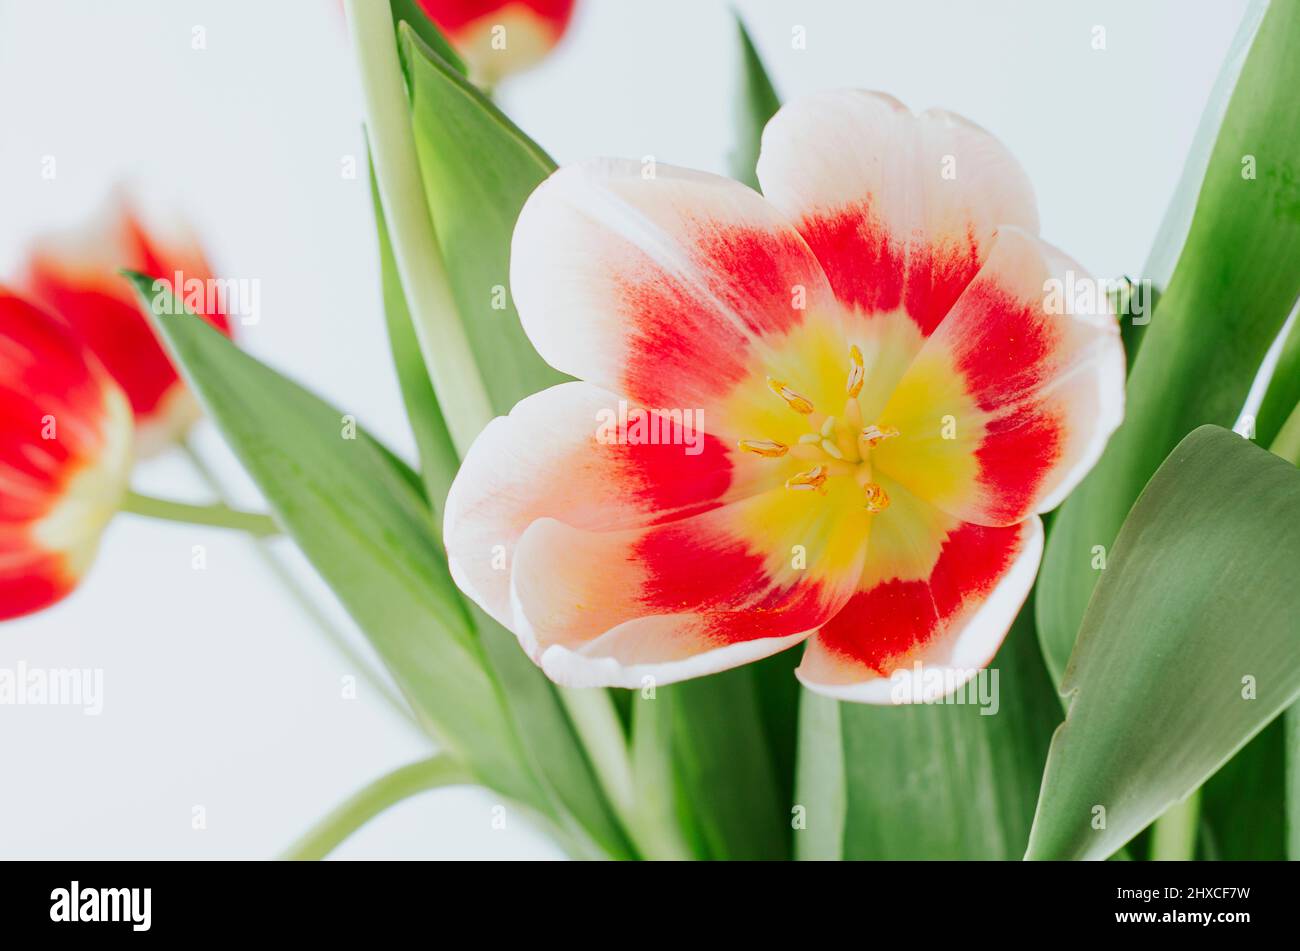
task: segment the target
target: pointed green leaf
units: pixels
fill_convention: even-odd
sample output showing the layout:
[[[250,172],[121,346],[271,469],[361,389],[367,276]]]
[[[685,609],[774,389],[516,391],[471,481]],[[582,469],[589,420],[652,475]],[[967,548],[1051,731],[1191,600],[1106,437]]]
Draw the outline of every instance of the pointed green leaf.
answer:
[[[425,192],[459,313],[495,412],[506,414],[521,398],[567,379],[540,359],[524,333],[509,293],[509,251],[515,222],[526,198],[555,167],[550,158],[459,73],[420,40],[408,26],[400,30],[401,47],[409,71],[413,128]]]
[[[535,789],[518,762],[516,741],[469,620],[430,527],[430,513],[409,479],[392,465],[391,457],[364,430],[348,431],[343,413],[254,359],[200,319],[186,316],[154,316],[154,321],[186,379],[268,501],[278,519],[357,622],[424,723],[474,768],[484,783],[526,803],[535,799]],[[151,277],[133,275],[135,287],[149,313],[155,295]]]
[[[1093,567],[1096,546],[1110,546],[1142,486],[1180,439],[1201,423],[1233,425],[1261,362],[1300,293],[1300,121],[1300,56],[1300,4],[1275,2],[1268,7],[1232,95],[1205,172],[1191,226],[1176,267],[1143,338],[1127,390],[1126,418],[1093,471],[1060,510],[1049,539],[1039,580],[1038,625],[1049,667],[1059,678],[1099,573]]]
[[[757,189],[758,185],[755,169],[760,149],[762,131],[769,120],[781,106],[780,100],[742,20],[737,15],[736,22],[741,49],[740,95],[735,99],[735,146],[730,156],[731,177]]]
[[[1297,649],[1296,617],[1300,617],[1300,588],[1293,577],[1300,560],[1300,470],[1226,429],[1201,426],[1180,443],[1146,486],[1124,525],[1086,613],[1062,688],[1071,699],[1066,720],[1053,739],[1028,852],[1030,858],[1104,858],[1202,783],[1300,694],[1300,653]]]
[[[403,23],[407,24],[423,42],[445,62],[462,75],[467,75],[468,71],[466,65],[454,48],[415,0],[389,0],[395,27],[399,32]]]

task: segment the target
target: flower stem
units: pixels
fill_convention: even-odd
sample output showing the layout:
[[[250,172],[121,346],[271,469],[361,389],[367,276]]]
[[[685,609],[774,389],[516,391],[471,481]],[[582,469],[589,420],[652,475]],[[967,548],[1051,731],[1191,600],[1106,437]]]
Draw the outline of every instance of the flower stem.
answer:
[[[1186,861],[1194,859],[1200,813],[1200,801],[1201,791],[1199,787],[1184,800],[1171,807],[1154,823],[1150,858],[1154,861]]]
[[[268,539],[254,538],[252,542],[255,552],[265,567],[292,599],[324,635],[330,644],[390,708],[416,729],[421,729],[407,703],[354,648],[345,634],[332,623],[316,602],[305,590],[290,568],[275,554]],[[220,481],[191,441],[180,444],[191,465],[208,488],[219,498],[225,498],[226,492]]]
[[[398,57],[393,20],[389,4],[370,0],[346,0],[347,18],[360,71],[374,170],[400,280],[408,304],[420,349],[455,447],[463,458],[474,438],[495,416],[452,296],[422,181],[403,76]]]
[[[221,503],[198,505],[157,498],[128,490],[121,506],[123,511],[151,518],[188,524],[209,526],[239,530],[258,538],[265,538],[281,534],[280,528],[270,515],[239,510]]]
[[[558,693],[590,758],[592,766],[600,783],[616,812],[626,820],[635,813],[636,800],[631,759],[621,724],[608,692],[600,689],[558,688]]]
[[[313,861],[323,858],[367,822],[390,807],[416,794],[440,787],[469,784],[474,781],[468,770],[457,760],[444,753],[399,768],[377,779],[346,800],[306,833],[283,854],[283,859]]]

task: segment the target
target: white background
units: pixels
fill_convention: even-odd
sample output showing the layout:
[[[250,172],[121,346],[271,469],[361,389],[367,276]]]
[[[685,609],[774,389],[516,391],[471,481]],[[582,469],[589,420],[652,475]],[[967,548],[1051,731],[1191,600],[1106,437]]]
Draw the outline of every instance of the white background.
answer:
[[[134,181],[152,212],[187,216],[222,276],[261,280],[263,320],[239,334],[244,347],[345,407],[404,454],[411,451],[383,332],[367,185],[339,174],[344,156],[361,156],[360,99],[338,2],[329,0],[0,0],[0,280],[14,272],[32,235],[74,225],[98,207],[115,181]],[[350,671],[274,584],[239,537],[121,517],[108,530],[98,562],[72,599],[36,617],[0,626],[0,667],[100,667],[105,677],[104,713],[95,719],[69,707],[0,707],[0,857],[258,857],[271,856],[363,782],[428,752],[423,740],[372,696],[342,700],[339,679]],[[1038,192],[1044,234],[1099,276],[1135,273],[1142,265],[1208,94],[1245,6],[1244,0],[1113,2],[768,2],[736,0],[784,98],[840,85],[884,89],[918,109],[936,105],[962,112],[999,135],[1022,160]],[[501,103],[560,163],[596,154],[627,155],[724,171],[737,62],[734,29],[722,0],[582,0],[574,28],[547,64],[501,88]],[[554,857],[555,847],[525,827],[490,828],[491,798],[474,790],[448,790],[411,799],[363,829],[335,854],[348,857]],[[179,456],[138,470],[138,487],[199,500],[201,489]],[[209,426],[199,439],[252,506],[258,498]],[[189,567],[193,544],[208,545],[208,570]],[[57,179],[41,180],[42,157],[56,157]],[[806,28],[807,50],[791,49],[793,25]],[[193,807],[206,809],[207,829],[192,829]],[[207,49],[191,48],[194,27],[205,27]],[[1097,25],[1105,27],[1106,50],[1091,48]]]

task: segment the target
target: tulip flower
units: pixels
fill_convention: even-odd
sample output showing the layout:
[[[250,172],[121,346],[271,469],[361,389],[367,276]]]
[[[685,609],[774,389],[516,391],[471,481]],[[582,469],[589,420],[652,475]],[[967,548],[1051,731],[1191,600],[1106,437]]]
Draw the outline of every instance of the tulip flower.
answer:
[[[128,397],[136,422],[138,456],[148,457],[183,437],[200,415],[199,406],[186,387],[119,269],[128,268],[174,284],[179,274],[184,285],[214,286],[210,269],[197,245],[189,241],[165,244],[147,231],[136,216],[125,208],[118,208],[98,225],[72,236],[38,242],[30,257],[21,287],[31,298],[61,316],[75,330]],[[201,306],[191,308],[227,334],[231,326],[218,296],[204,294]]]
[[[1079,287],[1087,276],[1038,237],[1032,188],[1015,160],[989,133],[943,111],[914,115],[891,97],[854,91],[819,95],[787,105],[767,124],[758,165],[763,196],[723,177],[646,162],[599,160],[560,169],[530,196],[514,230],[511,285],[525,331],[546,361],[583,381],[554,386],[519,403],[507,417],[495,419],[471,447],[447,502],[445,534],[453,574],[463,590],[514,634],[553,680],[571,686],[663,684],[732,667],[808,641],[797,676],[815,691],[854,702],[900,702],[942,696],[990,662],[1034,581],[1043,545],[1039,513],[1056,506],[1096,460],[1122,415],[1124,359],[1116,323],[1102,296],[1088,309],[1050,292],[1068,277]]]
[[[0,288],[0,620],[21,616],[50,605],[69,593],[93,560],[103,530],[125,494],[132,460],[132,414],[127,398],[67,325],[51,314]]]
[[[474,81],[488,87],[494,86],[505,76],[535,65],[558,43],[572,16],[575,0],[419,0],[419,4],[464,58]]]

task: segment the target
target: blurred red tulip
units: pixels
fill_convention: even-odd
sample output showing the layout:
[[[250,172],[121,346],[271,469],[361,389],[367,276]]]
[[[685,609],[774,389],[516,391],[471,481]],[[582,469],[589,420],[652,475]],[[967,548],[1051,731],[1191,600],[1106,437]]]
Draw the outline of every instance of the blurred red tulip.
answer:
[[[44,609],[70,592],[92,562],[104,527],[116,511],[127,485],[132,459],[132,420],[127,398],[64,322],[0,287],[0,621]]]
[[[211,271],[196,243],[186,240],[167,246],[147,232],[133,212],[119,204],[102,223],[71,236],[38,242],[31,255],[21,288],[33,299],[61,316],[76,332],[126,393],[137,422],[137,455],[150,456],[184,435],[199,416],[198,405],[184,384],[125,279],[117,271],[126,267],[171,282],[179,272],[186,283],[196,280],[212,287]],[[194,307],[222,332],[230,334],[230,322],[222,306]]]
[[[503,77],[535,65],[556,45],[571,20],[575,0],[418,0],[419,4],[463,56],[475,81],[486,86],[493,86]]]

